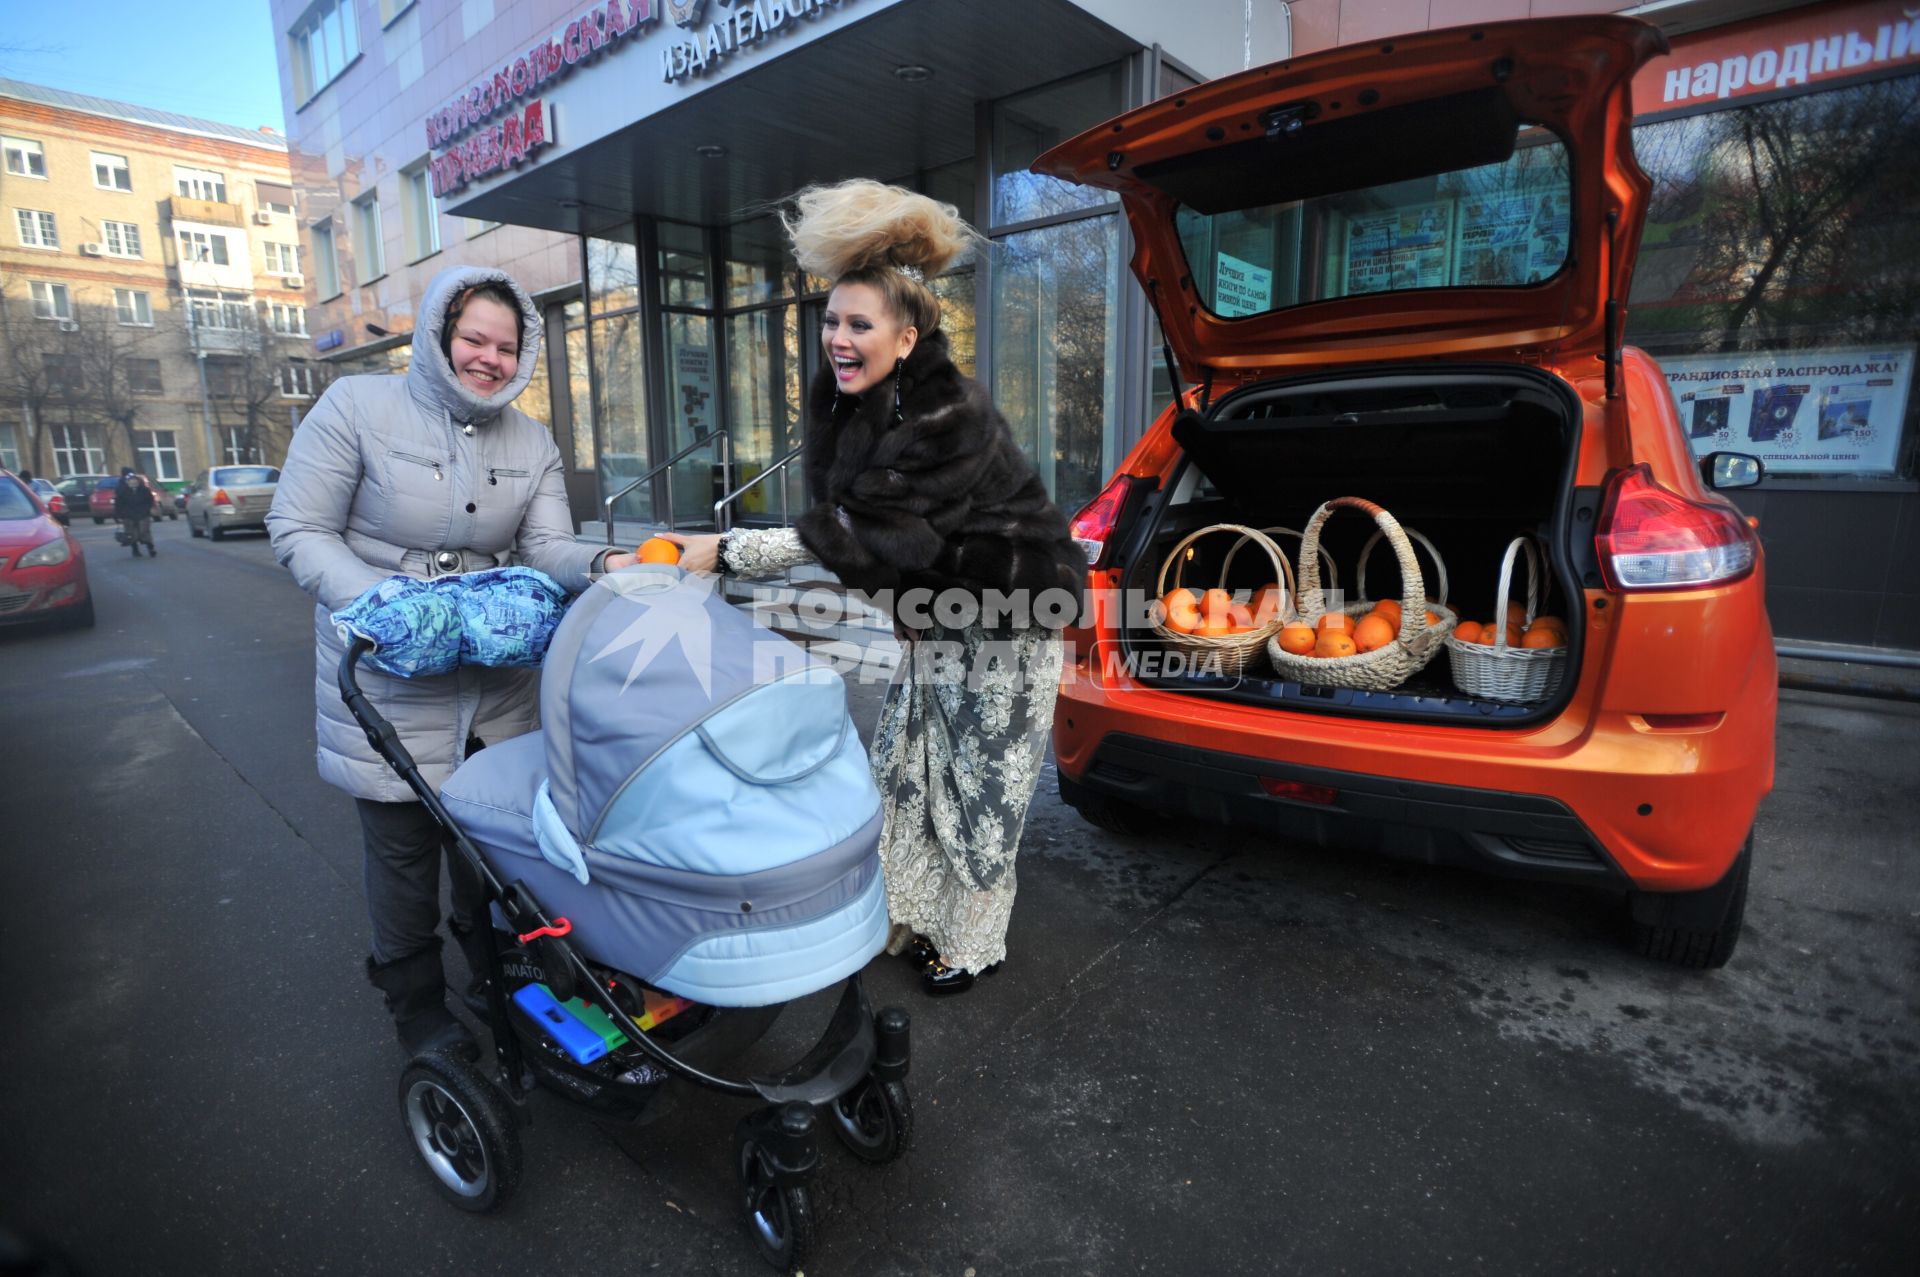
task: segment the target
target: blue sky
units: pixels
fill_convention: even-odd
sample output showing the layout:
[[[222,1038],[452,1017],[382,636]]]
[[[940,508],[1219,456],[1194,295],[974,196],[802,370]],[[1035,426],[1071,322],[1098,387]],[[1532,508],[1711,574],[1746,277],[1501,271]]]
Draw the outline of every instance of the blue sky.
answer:
[[[20,1],[0,4],[6,15],[0,26],[0,76],[187,114],[247,128],[268,125],[285,132],[268,0],[175,0],[163,5],[70,6],[56,3],[30,4]]]

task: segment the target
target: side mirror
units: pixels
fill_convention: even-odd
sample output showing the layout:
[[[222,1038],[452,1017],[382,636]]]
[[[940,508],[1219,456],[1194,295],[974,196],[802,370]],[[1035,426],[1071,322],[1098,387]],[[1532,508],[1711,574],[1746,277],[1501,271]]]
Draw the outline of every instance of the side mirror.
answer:
[[[1764,476],[1765,470],[1763,462],[1757,457],[1747,454],[1717,451],[1700,457],[1698,462],[1702,481],[1710,488],[1718,490],[1752,487],[1760,483]]]

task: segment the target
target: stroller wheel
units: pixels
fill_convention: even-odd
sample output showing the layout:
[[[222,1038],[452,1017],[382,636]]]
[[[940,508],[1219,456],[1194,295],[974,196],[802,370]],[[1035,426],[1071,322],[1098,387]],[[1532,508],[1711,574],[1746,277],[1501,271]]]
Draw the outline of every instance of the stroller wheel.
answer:
[[[739,1183],[744,1216],[763,1260],[784,1273],[802,1266],[814,1246],[816,1230],[811,1193],[806,1185],[780,1184],[767,1153],[757,1141],[747,1138],[738,1141]]]
[[[509,1200],[521,1177],[522,1157],[518,1134],[505,1101],[471,1064],[445,1051],[417,1055],[403,1072],[398,1089],[401,1116],[417,1152],[433,1176],[442,1195],[461,1209],[477,1213],[491,1210]]]
[[[842,1143],[857,1157],[866,1162],[880,1164],[894,1160],[907,1150],[912,1141],[914,1121],[911,1099],[903,1081],[881,1081],[870,1075],[827,1106],[831,1125]]]

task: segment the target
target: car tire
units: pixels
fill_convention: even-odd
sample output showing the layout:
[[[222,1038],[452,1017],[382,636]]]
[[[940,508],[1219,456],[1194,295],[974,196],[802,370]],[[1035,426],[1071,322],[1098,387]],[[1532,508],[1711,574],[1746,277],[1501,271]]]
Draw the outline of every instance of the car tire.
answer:
[[[1706,970],[1725,966],[1736,948],[1743,926],[1752,857],[1751,833],[1721,882],[1698,891],[1667,893],[1633,891],[1629,898],[1634,949],[1641,955],[1684,968]]]
[[[1095,792],[1070,782],[1063,776],[1059,776],[1059,791],[1063,802],[1074,809],[1083,819],[1106,832],[1127,836],[1150,833],[1162,823],[1161,818],[1151,811],[1132,803]]]
[[[204,535],[204,531],[189,515],[187,519],[190,536],[196,539],[200,538]]]
[[[212,524],[209,517],[206,527],[206,534],[211,541],[217,542],[223,539],[224,534],[224,530]]]
[[[68,610],[60,623],[63,627],[77,629],[92,629],[96,623],[94,602],[90,594],[80,606]]]
[[[96,526],[100,526],[105,522],[104,518],[97,516],[93,517],[93,522]]]

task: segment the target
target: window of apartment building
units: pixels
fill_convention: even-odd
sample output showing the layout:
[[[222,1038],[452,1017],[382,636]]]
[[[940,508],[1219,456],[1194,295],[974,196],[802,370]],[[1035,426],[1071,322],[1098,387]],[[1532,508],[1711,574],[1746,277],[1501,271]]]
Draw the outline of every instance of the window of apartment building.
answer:
[[[203,361],[208,395],[217,398],[234,398],[240,394],[243,380],[240,365],[230,361],[208,359]]]
[[[128,358],[125,363],[128,388],[132,393],[144,395],[159,395],[163,393],[161,365],[157,358],[136,358]]]
[[[379,0],[379,7],[381,24],[383,28],[387,26],[413,6],[416,0]]]
[[[294,24],[288,33],[296,99],[303,103],[321,91],[338,76],[359,53],[357,29],[352,0],[317,0]]]
[[[90,155],[95,186],[101,189],[130,192],[132,188],[129,163],[124,155],[93,151]]]
[[[245,293],[188,289],[186,293],[191,315],[191,322],[197,327],[236,331],[246,329],[251,313],[250,301]]]
[[[42,179],[47,177],[44,153],[41,143],[31,140],[6,137],[0,140],[0,149],[4,149],[4,165],[6,173],[10,175]]]
[[[19,430],[16,425],[8,423],[0,423],[0,467],[17,472],[21,467],[20,458],[21,454]]]
[[[380,205],[378,195],[375,191],[353,202],[355,246],[359,263],[358,282],[364,284],[385,275],[384,250],[381,233]]]
[[[244,427],[231,427],[223,434],[222,447],[224,458],[221,464],[236,465],[264,464],[264,457],[261,449],[250,431]]]
[[[72,316],[69,293],[66,285],[33,280],[30,284],[31,305],[35,317],[45,319],[70,320]]]
[[[437,202],[432,192],[429,171],[424,161],[403,173],[401,191],[409,261],[418,261],[440,251],[439,216]]]
[[[68,424],[57,424],[49,427],[49,435],[53,443],[55,473],[65,475],[102,473],[105,469],[105,450],[92,439],[87,427]]]
[[[117,320],[120,324],[150,326],[153,324],[149,294],[144,291],[124,289],[114,289],[114,302]]]
[[[295,212],[295,197],[292,187],[282,184],[263,182],[256,182],[258,206],[261,211],[292,216]]]
[[[270,303],[270,318],[273,331],[281,335],[307,336],[304,306],[278,303]]]
[[[312,398],[315,392],[315,370],[309,365],[302,363],[289,363],[279,370],[281,393],[285,398]]]
[[[175,441],[175,432],[166,430],[141,430],[133,432],[141,471],[153,479],[163,481],[176,481],[182,478],[179,454]]]
[[[226,202],[226,192],[224,174],[215,171],[176,166],[174,170],[176,192],[183,197],[214,202]]]
[[[316,279],[317,296],[322,300],[338,295],[342,291],[341,287],[334,233],[331,221],[313,227],[311,232],[313,241],[313,260]]]
[[[20,243],[25,246],[58,250],[59,244],[56,224],[53,212],[21,208],[15,210]]]
[[[182,262],[208,262],[223,266],[228,265],[230,261],[225,235],[198,231],[179,231],[179,237]]]
[[[48,391],[55,395],[76,395],[84,389],[84,377],[78,356],[63,352],[42,352],[42,363]]]
[[[263,245],[265,254],[267,273],[287,275],[300,273],[297,245],[267,242]]]
[[[136,224],[104,220],[102,224],[102,240],[106,254],[118,257],[139,258],[142,254],[139,228]]]

